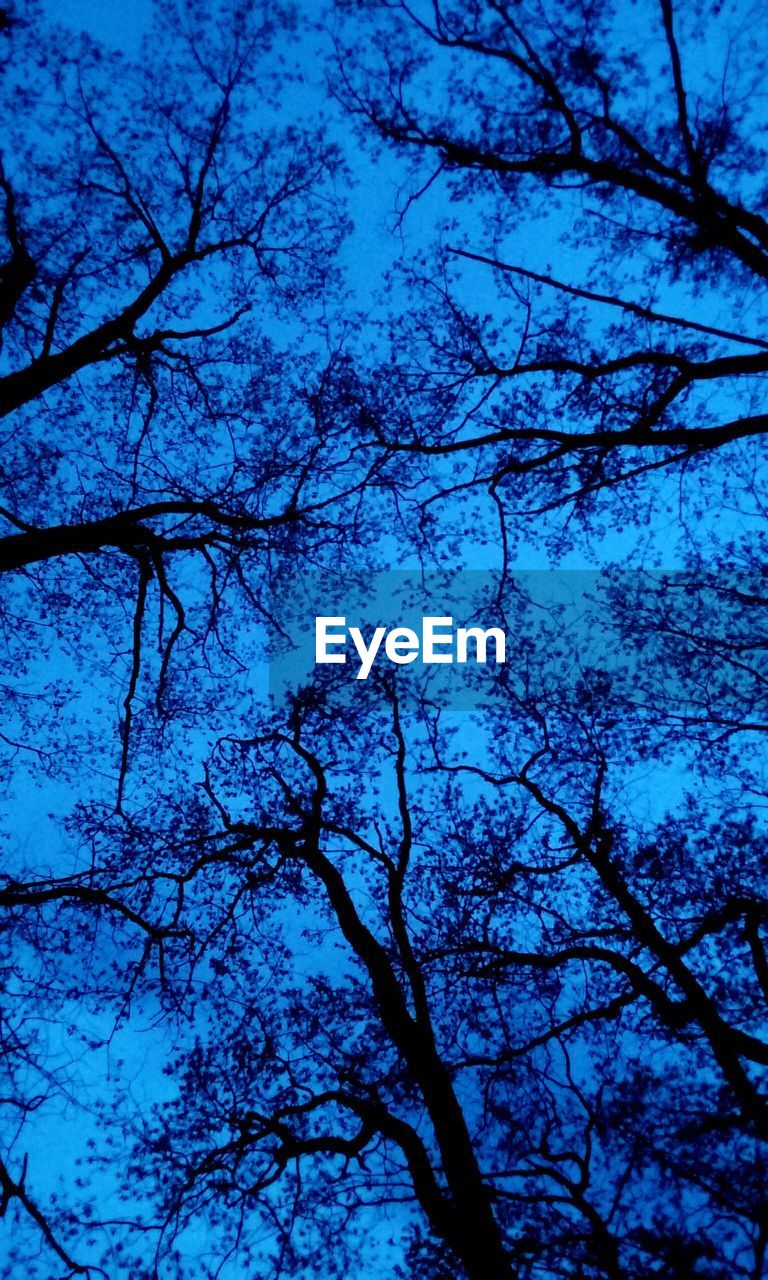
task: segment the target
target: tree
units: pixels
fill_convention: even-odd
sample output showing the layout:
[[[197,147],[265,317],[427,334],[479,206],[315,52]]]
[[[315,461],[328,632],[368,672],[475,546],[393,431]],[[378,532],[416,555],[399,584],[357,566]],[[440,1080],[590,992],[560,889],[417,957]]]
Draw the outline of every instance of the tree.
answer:
[[[154,602],[161,613],[162,657],[156,683],[161,706],[174,647],[192,634],[215,641],[225,592],[257,590],[248,563],[346,536],[324,513],[358,491],[374,459],[353,453],[350,423],[333,396],[335,421],[328,420],[328,388],[336,382],[334,353],[296,343],[289,363],[266,332],[263,317],[276,308],[289,328],[321,302],[344,219],[330,188],[340,160],[333,146],[278,121],[256,87],[270,78],[269,57],[281,21],[257,6],[222,11],[215,30],[194,7],[172,17],[164,36],[154,34],[152,59],[141,69],[86,42],[76,49],[51,35],[51,65],[35,69],[32,23],[13,17],[3,37],[19,45],[5,73],[7,98],[17,109],[2,176],[7,246],[1,399],[12,424],[5,442],[6,532],[0,543],[0,569],[19,570],[76,557],[83,562],[8,588],[19,592],[18,614],[27,611],[26,591],[47,593],[48,607],[64,627],[69,592],[77,596],[77,633],[91,603],[98,619],[110,615],[99,586],[132,611],[133,650],[124,701],[123,774],[147,612]],[[208,578],[208,614],[193,618],[178,579],[188,585]],[[14,650],[12,668],[25,658]]]
[[[325,408],[338,361],[320,315],[345,217],[332,188],[341,162],[336,148],[297,121],[280,117],[287,83],[274,75],[273,50],[289,29],[289,16],[260,6],[222,7],[214,24],[199,5],[160,13],[139,61],[54,29],[35,8],[14,6],[3,25],[3,93],[8,127],[0,175],[3,227],[0,396],[3,414],[3,684],[8,706],[0,734],[13,826],[43,784],[42,807],[63,781],[80,797],[106,764],[108,805],[123,813],[134,744],[150,735],[155,752],[174,751],[172,724],[195,718],[194,672],[205,671],[206,698],[242,679],[254,644],[230,646],[245,616],[259,621],[270,558],[348,541],[355,533],[325,514],[354,500],[369,465],[335,396],[333,422]],[[39,822],[33,853],[10,846],[1,893],[6,932],[4,967],[9,1003],[2,1039],[8,1070],[2,1206],[24,1205],[63,1265],[68,1258],[25,1182],[26,1159],[16,1159],[20,1125],[52,1096],[66,1096],[68,1065],[56,1072],[47,1040],[76,1004],[77,965],[105,928],[124,926],[149,950],[163,940],[151,920],[73,862],[66,840]],[[295,326],[317,316],[314,341],[301,343]],[[275,340],[280,323],[291,335],[290,353]],[[95,726],[105,713],[118,731],[101,735]],[[51,956],[72,955],[72,966],[51,964]]]
[[[1,885],[6,1001],[0,1208],[19,1228],[9,1273],[153,1277],[353,1275],[538,1280],[759,1279],[766,1274],[766,1023],[762,499],[759,323],[765,245],[754,104],[745,93],[761,69],[759,51],[739,43],[735,10],[716,18],[734,29],[723,93],[715,53],[694,64],[697,7],[529,7],[484,3],[337,5],[331,80],[325,144],[276,119],[263,84],[293,91],[324,47],[325,29],[258,5],[177,14],[136,66],[91,44],[50,43],[38,69],[16,14],[2,38],[22,43],[5,81],[32,114],[3,170],[9,295],[3,335],[9,415],[5,630],[12,818],[37,794],[56,820],[13,846]],[[432,562],[458,580],[456,610],[499,623],[509,637],[510,663],[491,678],[451,669],[471,700],[466,711],[415,669],[378,666],[364,683],[336,666],[297,678],[277,705],[261,697],[266,620],[273,652],[305,626],[315,570],[340,607],[396,607],[370,570],[403,557],[421,567],[405,583],[418,611]],[[398,222],[408,254],[386,302],[365,321],[352,314],[342,269],[348,219],[333,180],[364,169],[353,128],[416,167],[382,159],[379,184],[412,182]],[[90,1146],[63,1191],[46,1192],[36,1141],[68,1097]],[[543,557],[554,537],[592,546],[603,573],[527,576],[515,564],[526,547]],[[542,263],[529,239],[511,256],[522,204],[570,253],[574,275]],[[616,559],[660,559],[672,538],[689,559],[677,573],[617,572]],[[420,205],[452,228],[433,246],[407,230]],[[659,513],[694,472],[702,489],[668,516]],[[628,519],[618,545],[603,525],[619,503]]]
[[[413,201],[443,183],[450,198],[437,261],[415,273],[414,322],[404,335],[396,325],[397,372],[390,383],[408,404],[394,421],[384,405],[377,427],[388,448],[457,464],[440,483],[453,504],[469,486],[488,492],[504,512],[524,507],[537,513],[574,502],[587,520],[612,489],[668,469],[705,485],[712,451],[727,449],[728,466],[752,466],[767,423],[757,388],[767,365],[761,323],[768,241],[762,173],[765,151],[757,97],[750,91],[762,76],[764,49],[748,37],[749,9],[731,5],[715,14],[695,3],[511,5],[504,3],[383,3],[363,6],[371,38],[357,39],[360,4],[342,0],[336,92],[366,128],[413,162]],[[660,485],[645,492],[658,502]]]
[[[32,84],[27,80],[34,61],[32,19],[13,18],[3,33],[16,55],[5,71],[5,90],[17,116],[1,176],[5,236],[2,409],[17,422],[6,445],[9,494],[0,568],[17,570],[49,559],[116,548],[162,577],[156,565],[187,553],[250,543],[259,551],[280,541],[281,530],[313,522],[319,478],[328,479],[329,454],[341,471],[344,446],[322,421],[322,370],[310,369],[308,348],[286,367],[263,319],[276,309],[289,327],[311,314],[332,274],[332,258],[344,221],[330,186],[340,164],[337,151],[319,136],[305,137],[262,94],[271,81],[270,50],[282,30],[280,14],[249,6],[221,11],[214,25],[195,7],[169,14],[165,35],[152,33],[153,60],[141,68],[84,40],[74,50],[61,34]],[[275,437],[279,387],[291,381],[296,405],[309,417],[295,441],[281,424]],[[69,459],[60,424],[81,433],[77,469]],[[316,431],[311,478],[303,451]],[[96,403],[107,403],[109,421],[93,422]],[[325,486],[322,507],[334,496]]]
[[[720,716],[697,716],[708,745],[697,759],[684,713],[700,672],[658,686],[668,628],[658,638],[659,588],[649,583],[619,617],[636,628],[644,606],[653,611],[653,630],[615,660],[616,614],[610,586],[598,582],[594,611],[564,634],[561,609],[540,625],[509,612],[530,643],[525,673],[515,672],[467,733],[452,734],[428,700],[418,716],[387,683],[351,706],[344,684],[298,704],[291,725],[219,744],[206,779],[213,825],[194,832],[185,867],[216,846],[230,870],[208,882],[204,935],[226,927],[228,942],[200,994],[199,1039],[176,1063],[183,1083],[176,1103],[159,1111],[137,1147],[130,1180],[152,1165],[165,1178],[163,1245],[203,1214],[222,1251],[248,1260],[250,1231],[277,1216],[271,1254],[256,1229],[257,1257],[278,1274],[306,1275],[318,1248],[330,1273],[362,1265],[352,1222],[384,1204],[414,1205],[399,1227],[412,1241],[405,1274],[608,1276],[763,1275],[765,1239],[764,1168],[766,1111],[758,1076],[768,1054],[764,1033],[764,835],[748,790],[725,819],[720,802],[730,770],[747,788],[749,767],[722,737]],[[638,813],[632,775],[642,763],[661,792],[678,787],[681,755],[700,793]],[[583,667],[584,644],[603,625],[603,669]],[[698,628],[675,663],[694,668],[703,635]],[[701,607],[702,585],[685,584],[681,613]],[[710,680],[720,680],[732,661],[728,651],[712,659]],[[713,617],[710,643],[721,642],[727,615]],[[365,742],[367,787],[361,788],[356,763]],[[663,713],[637,693],[661,694]],[[661,586],[674,599],[682,584],[674,578]],[[753,672],[733,698],[748,699]]]

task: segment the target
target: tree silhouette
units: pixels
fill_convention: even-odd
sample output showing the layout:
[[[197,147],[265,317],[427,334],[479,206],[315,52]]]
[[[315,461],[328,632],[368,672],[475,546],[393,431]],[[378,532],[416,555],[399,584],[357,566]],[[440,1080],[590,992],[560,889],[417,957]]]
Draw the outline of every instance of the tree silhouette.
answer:
[[[315,16],[257,3],[160,9],[138,56],[56,30],[41,12],[9,8],[0,25],[4,101],[15,108],[2,158],[3,632],[3,785],[11,819],[0,889],[3,970],[0,1213],[15,1230],[0,1243],[9,1276],[382,1276],[536,1280],[759,1280],[768,1273],[766,1030],[765,662],[761,382],[768,351],[761,324],[766,255],[759,85],[764,62],[742,7],[707,13],[697,5],[340,2]],[[395,588],[372,571],[410,564],[409,603],[424,613],[429,568],[445,570],[467,617],[505,628],[510,661],[496,670],[376,666],[363,683],[338,666],[299,671],[268,701],[267,670],[312,623],[313,589],[335,610],[398,607]],[[378,298],[354,244],[369,151],[378,163],[369,203],[398,203],[386,289]],[[519,564],[573,547],[593,553],[594,573],[523,573]]]
[[[734,756],[718,715],[695,717],[706,749],[692,747],[685,715],[700,674],[666,680],[663,716],[648,698],[659,693],[658,588],[627,608],[636,632],[643,604],[654,610],[653,632],[610,669],[585,669],[577,659],[595,625],[606,625],[605,654],[613,652],[617,611],[608,587],[597,611],[558,646],[558,611],[534,634],[525,678],[498,686],[494,706],[473,722],[471,752],[428,702],[417,716],[386,683],[350,713],[345,687],[298,704],[291,725],[219,743],[206,778],[213,826],[196,833],[185,866],[207,847],[227,850],[229,897],[210,887],[206,937],[226,919],[228,942],[202,990],[195,1026],[211,1028],[176,1063],[183,1082],[177,1102],[159,1111],[136,1150],[129,1177],[165,1169],[164,1248],[195,1214],[209,1214],[222,1245],[247,1260],[253,1221],[280,1221],[270,1261],[282,1274],[308,1274],[317,1247],[332,1274],[360,1264],[354,1219],[384,1205],[409,1205],[399,1230],[411,1241],[406,1275],[762,1275],[765,1239],[763,1171],[766,1112],[759,1074],[766,1061],[762,870],[766,846],[749,789],[749,765]],[[653,767],[662,792],[679,774],[681,755],[697,784],[676,807],[640,816],[631,795],[633,770]],[[733,657],[719,628],[732,620],[711,609],[709,680],[722,681]],[[662,595],[683,595],[675,642],[691,609],[700,613],[703,582],[687,591],[676,577],[662,583]],[[717,796],[732,770],[745,790],[726,818]],[[694,666],[704,632],[696,630],[675,661]],[[357,759],[365,742],[367,787],[361,788]],[[749,699],[750,672],[733,699]]]
[[[391,449],[461,462],[447,495],[454,501],[468,483],[490,490],[506,511],[524,505],[537,511],[576,502],[586,517],[601,494],[667,467],[684,472],[716,450],[764,436],[766,420],[756,386],[767,365],[760,311],[768,263],[759,107],[747,87],[758,81],[765,51],[746,40],[747,10],[712,13],[695,3],[513,5],[498,2],[364,5],[372,37],[362,44],[356,36],[361,6],[347,0],[337,40],[336,91],[356,117],[415,165],[411,200],[443,182],[467,218],[446,218],[438,261],[415,277],[414,323],[397,337],[397,376],[390,381],[413,406],[400,425],[381,415],[379,433]]]

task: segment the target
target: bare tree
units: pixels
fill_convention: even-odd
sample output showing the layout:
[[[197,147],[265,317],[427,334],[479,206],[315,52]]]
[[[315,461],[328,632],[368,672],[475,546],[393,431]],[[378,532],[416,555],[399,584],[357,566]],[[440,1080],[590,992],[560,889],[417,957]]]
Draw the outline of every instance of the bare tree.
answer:
[[[706,633],[700,623],[679,647],[687,617],[701,608],[704,585],[672,579],[641,590],[620,616],[638,630],[644,608],[653,613],[653,630],[615,661],[616,607],[609,599],[563,643],[557,611],[539,631],[524,675],[515,673],[472,725],[472,751],[428,701],[417,714],[410,694],[385,684],[351,703],[345,687],[326,687],[321,701],[304,692],[289,726],[220,742],[205,778],[212,826],[194,840],[195,857],[217,846],[235,877],[223,902],[210,886],[205,898],[228,939],[201,992],[196,1025],[209,1029],[177,1065],[183,1082],[176,1106],[160,1110],[137,1144],[131,1180],[153,1168],[166,1187],[158,1258],[200,1217],[224,1255],[267,1257],[276,1274],[304,1275],[317,1249],[332,1273],[360,1266],[372,1215],[388,1206],[408,1251],[407,1275],[630,1277],[764,1275],[766,1100],[761,1078],[766,1061],[763,866],[766,848],[751,789],[751,749],[733,750],[717,711],[696,710],[703,751],[688,737]],[[706,667],[714,685],[731,665],[728,603],[710,609]],[[640,812],[631,791],[638,770],[655,771],[659,802]],[[579,660],[600,618],[606,627],[603,669]],[[730,694],[743,713],[758,668],[753,664]],[[696,782],[675,805],[682,757]],[[726,818],[721,809],[729,777],[743,790]],[[667,640],[678,646],[674,677],[663,662]],[[744,721],[739,734],[749,744],[756,727]],[[356,764],[366,743],[365,787]],[[657,623],[663,606],[669,611],[661,642]]]
[[[2,951],[0,1212],[18,1231],[6,1250],[9,1274],[153,1277],[390,1275],[447,1280],[729,1280],[767,1276],[766,1141],[765,658],[761,391],[768,350],[761,323],[768,246],[761,181],[760,50],[744,39],[746,8],[706,16],[724,38],[702,51],[699,5],[418,3],[346,1],[318,17],[258,4],[170,9],[135,58],[66,37],[13,8],[2,19],[4,95],[16,112],[0,170],[4,241],[0,384],[4,398],[2,588],[5,794],[17,829],[1,875]],[[290,641],[306,576],[318,563],[345,594],[347,572],[399,561],[467,568],[483,544],[499,572],[488,608],[508,633],[511,663],[458,718],[407,670],[357,683],[341,668],[297,682],[280,706],[266,703],[266,627]],[[410,253],[370,324],[352,312],[335,256],[350,225],[343,190],[354,174],[360,136],[384,159],[376,181],[401,190],[397,227]],[[594,576],[571,608],[541,599],[514,566],[517,533],[542,555],[552,535],[595,536],[602,563],[616,557],[603,522],[619,509],[634,541],[688,539],[685,573]],[[35,1142],[53,1105],[79,1110],[88,1151],[61,1198],[47,1193]],[[322,54],[332,25],[333,72],[324,134],[308,128],[301,78]],[[438,211],[436,245],[405,234],[417,203]],[[113,1059],[149,1042],[140,1073]],[[96,1065],[85,1102],[83,1057]]]
[[[413,276],[410,330],[397,334],[395,392],[408,406],[391,425],[385,408],[377,415],[380,438],[403,453],[457,460],[456,475],[438,471],[444,491],[455,503],[469,486],[489,492],[506,509],[544,510],[576,502],[585,518],[614,487],[671,467],[701,480],[702,466],[713,451],[728,447],[729,466],[767,431],[760,390],[768,356],[761,325],[768,242],[762,174],[765,158],[760,112],[764,48],[749,38],[751,9],[734,5],[716,15],[695,3],[513,5],[486,0],[469,3],[387,3],[364,6],[367,41],[358,40],[361,6],[344,0],[338,6],[336,93],[361,123],[363,136],[376,137],[413,162],[414,173],[401,214],[445,185],[451,195],[437,261]]]

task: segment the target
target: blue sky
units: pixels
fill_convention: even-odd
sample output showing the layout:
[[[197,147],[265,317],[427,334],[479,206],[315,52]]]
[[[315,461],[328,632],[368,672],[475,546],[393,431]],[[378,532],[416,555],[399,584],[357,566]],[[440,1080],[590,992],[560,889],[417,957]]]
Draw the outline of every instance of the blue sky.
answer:
[[[387,357],[380,321],[418,319],[426,296],[408,288],[405,271],[456,235],[473,250],[498,253],[538,270],[552,269],[575,284],[585,279],[601,250],[563,243],[574,213],[566,205],[515,218],[496,236],[484,194],[457,205],[444,181],[435,182],[395,226],[405,193],[430,174],[429,163],[417,163],[414,170],[391,151],[363,144],[338,105],[325,93],[325,43],[304,19],[321,11],[310,4],[300,9],[299,33],[285,38],[286,57],[298,57],[305,76],[292,89],[283,111],[301,128],[322,121],[343,150],[351,176],[339,176],[354,227],[339,253],[347,295],[342,312],[351,330],[344,342],[361,363]],[[61,691],[54,730],[80,756],[58,761],[50,772],[21,755],[5,798],[10,863],[50,864],[60,871],[81,865],[89,850],[67,822],[79,800],[108,807],[114,790],[115,730],[129,668],[129,610],[124,610],[121,629],[112,613],[81,638],[76,617],[27,674],[25,689],[37,695],[51,676]],[[62,1002],[59,1025],[39,1024],[51,1063],[61,1070],[67,1089],[54,1088],[13,1148],[29,1154],[29,1187],[41,1201],[72,1188],[94,1140],[99,1147],[105,1132],[97,1104],[142,1114],[151,1103],[175,1097],[176,1084],[163,1073],[170,1040],[154,990],[135,996],[130,1023],[119,1018],[113,1032],[114,1009],[88,1012],[79,999]],[[557,561],[565,570],[621,565],[679,567],[695,546],[705,559],[735,536],[749,536],[763,513],[749,514],[750,495],[740,494],[740,472],[715,470],[683,479],[673,472],[655,478],[636,507],[634,496],[609,502],[592,538],[580,537]],[[229,682],[226,699],[204,727],[171,726],[162,742],[170,788],[178,768],[183,788],[199,782],[203,759],[218,733],[245,731],[266,706],[265,628],[251,621],[242,641],[251,666]],[[495,505],[485,493],[465,505],[444,503],[434,538],[434,568],[498,570],[501,558]],[[639,751],[617,786],[618,805],[643,829],[677,806],[694,773],[689,758],[650,761]],[[45,0],[48,17],[133,57],[150,27],[148,4],[107,4],[89,0]],[[520,310],[497,275],[474,264],[457,271],[457,291],[470,309],[500,317],[501,345],[514,349]],[[626,291],[644,300],[652,293],[669,309],[695,311],[701,306],[687,281],[655,283],[652,258],[627,255]],[[384,523],[366,546],[366,572],[419,568],[426,557],[391,525]],[[513,564],[518,570],[549,569],[553,557],[545,535],[568,515],[556,514],[532,524],[512,513],[519,534]],[[293,314],[267,317],[268,334],[279,344],[314,353],[327,342],[314,310],[309,318]],[[468,718],[455,717],[458,738],[470,740],[478,760],[493,758],[495,725],[479,733]],[[715,290],[707,317],[714,322],[728,322],[732,310],[750,315],[759,304]],[[121,940],[101,935],[78,977],[121,959]],[[96,1173],[93,1185],[102,1209],[118,1206],[115,1171]],[[605,657],[591,628],[585,636],[576,626],[573,647],[586,662]],[[371,1274],[385,1274],[392,1258],[371,1227]],[[297,968],[312,966],[312,950],[299,940],[303,923],[298,912],[292,926]],[[713,494],[723,485],[722,503],[699,509],[691,528],[680,515],[706,498],[714,474]],[[718,43],[700,44],[696,73],[705,75],[718,59]],[[202,1222],[184,1240],[192,1260],[202,1251],[207,1227]],[[151,784],[138,771],[131,781],[137,806],[145,801]],[[546,581],[544,595],[570,590],[573,580],[566,576]],[[644,36],[635,7],[627,5],[627,22],[638,41]],[[30,950],[28,977],[30,989],[44,976]],[[222,1280],[243,1280],[236,1260],[222,1272]],[[180,1043],[193,1039],[195,1024],[174,1029]],[[390,817],[396,808],[392,789],[381,805]],[[35,728],[43,742],[51,725],[40,717]],[[376,581],[387,604],[390,579]],[[193,570],[184,586],[201,593]],[[707,405],[712,412],[730,410],[723,401]],[[466,794],[473,801],[479,789],[467,783]],[[203,305],[215,306],[214,293],[203,298]],[[331,329],[337,338],[343,325],[336,319]],[[73,448],[70,479],[79,463]],[[600,333],[603,318],[589,322]],[[20,1005],[28,992],[15,992]]]

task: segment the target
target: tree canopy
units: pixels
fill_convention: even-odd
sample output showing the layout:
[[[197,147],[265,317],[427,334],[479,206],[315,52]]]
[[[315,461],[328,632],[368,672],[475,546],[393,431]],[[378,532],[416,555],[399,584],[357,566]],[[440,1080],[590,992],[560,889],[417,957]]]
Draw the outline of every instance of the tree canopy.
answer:
[[[693,1],[332,0],[311,8],[255,1],[132,7],[132,22],[61,2],[0,10],[0,84],[6,124],[0,154],[0,308],[2,725],[0,1253],[9,1277],[159,1280],[334,1275],[433,1280],[759,1280],[768,1274],[768,1023],[764,452],[768,243],[763,36],[757,7]],[[506,633],[507,664],[485,669],[374,665],[362,683],[343,666],[303,668],[296,646],[317,615],[361,610],[392,627],[401,603]]]

